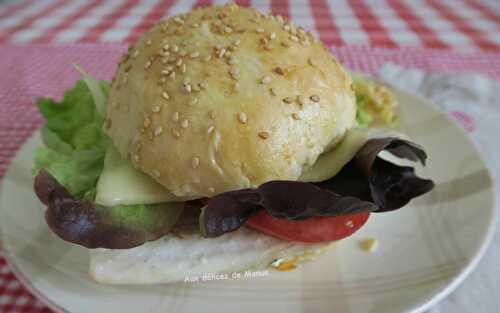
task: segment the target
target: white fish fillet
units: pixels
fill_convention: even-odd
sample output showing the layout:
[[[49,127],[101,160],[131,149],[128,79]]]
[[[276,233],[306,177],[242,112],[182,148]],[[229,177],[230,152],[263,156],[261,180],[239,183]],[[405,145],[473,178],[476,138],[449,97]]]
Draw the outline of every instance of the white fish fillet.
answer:
[[[304,244],[292,243],[274,238],[253,230],[244,227],[234,232],[228,233],[216,238],[205,238],[197,233],[169,235],[155,241],[147,243],[135,248],[122,250],[96,249],[90,251],[90,276],[98,282],[110,284],[155,284],[182,281],[187,277],[200,276],[204,273],[231,273],[235,271],[243,271],[251,268],[256,269],[267,267],[274,259],[282,257],[287,259],[297,256],[305,256],[309,259],[321,253],[329,243],[315,244]]]

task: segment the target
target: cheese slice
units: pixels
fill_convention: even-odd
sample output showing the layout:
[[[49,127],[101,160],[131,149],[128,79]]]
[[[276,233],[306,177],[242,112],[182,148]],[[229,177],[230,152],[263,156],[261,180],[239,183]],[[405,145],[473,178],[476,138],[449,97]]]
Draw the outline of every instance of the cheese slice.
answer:
[[[129,161],[122,158],[118,151],[111,144],[106,153],[103,170],[98,180],[96,194],[95,203],[107,206],[123,205],[146,204],[152,204],[166,202],[176,202],[189,200],[189,198],[175,196],[152,178],[139,170],[133,167]],[[299,180],[309,182],[318,182],[326,180],[336,175],[354,156],[365,143],[368,139],[392,136],[398,137],[406,139],[407,136],[391,130],[367,128],[357,128],[349,131],[341,142],[333,149],[320,155],[314,165],[303,173]]]
[[[333,149],[320,155],[312,167],[304,172],[299,179],[300,181],[311,182],[320,182],[328,179],[336,175],[354,156],[368,140],[368,132],[366,129],[359,128],[348,131],[342,141]]]
[[[342,141],[335,147],[331,150],[321,154],[311,168],[310,168],[303,173],[299,179],[300,181],[311,182],[320,182],[335,176],[357,153],[369,139],[389,137],[395,137],[403,139],[409,139],[409,137],[401,133],[391,129],[371,128],[355,128],[348,131]],[[398,158],[393,156],[389,152],[382,151],[379,156],[394,163]]]
[[[175,202],[188,200],[183,198],[175,196],[149,176],[132,166],[128,160],[123,159],[117,150],[111,144],[106,153],[103,170],[97,183],[95,203],[107,206],[125,205],[146,204],[152,204],[166,202]]]

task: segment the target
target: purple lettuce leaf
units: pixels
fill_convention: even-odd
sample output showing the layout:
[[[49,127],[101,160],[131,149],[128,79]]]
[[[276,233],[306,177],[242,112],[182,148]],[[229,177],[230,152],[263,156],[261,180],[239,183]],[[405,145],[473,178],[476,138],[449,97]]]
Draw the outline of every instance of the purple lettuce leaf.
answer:
[[[34,189],[40,201],[46,205],[45,219],[52,231],[64,240],[90,248],[126,249],[138,246],[148,241],[156,240],[169,232],[178,219],[184,207],[184,203],[174,203],[151,205],[138,205],[105,207],[95,204],[88,200],[73,197],[66,188],[59,183],[48,171],[41,169],[35,179]]]
[[[419,178],[412,167],[397,166],[377,156],[383,149],[399,157],[425,164],[427,156],[424,150],[417,144],[397,138],[370,139],[349,163],[334,177],[320,183],[310,183],[294,181],[272,181],[264,184],[254,189],[248,189],[226,192],[209,199],[200,216],[200,228],[203,234],[208,237],[215,237],[239,228],[251,217],[264,208],[274,217],[292,220],[298,220],[318,216],[334,216],[345,215],[362,212],[382,212],[399,209],[408,203],[412,199],[429,191],[435,186],[432,180]]]

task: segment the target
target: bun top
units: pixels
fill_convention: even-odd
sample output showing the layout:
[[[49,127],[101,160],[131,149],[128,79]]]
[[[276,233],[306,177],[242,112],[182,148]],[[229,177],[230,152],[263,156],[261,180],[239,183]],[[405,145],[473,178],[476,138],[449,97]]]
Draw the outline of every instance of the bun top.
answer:
[[[133,164],[178,196],[203,197],[231,190],[255,186],[270,180],[297,180],[304,169],[311,166],[323,151],[332,147],[355,122],[356,107],[351,78],[324,46],[308,32],[294,26],[281,17],[270,16],[232,4],[199,9],[158,23],[133,44],[120,62],[111,86],[105,128],[119,152]]]

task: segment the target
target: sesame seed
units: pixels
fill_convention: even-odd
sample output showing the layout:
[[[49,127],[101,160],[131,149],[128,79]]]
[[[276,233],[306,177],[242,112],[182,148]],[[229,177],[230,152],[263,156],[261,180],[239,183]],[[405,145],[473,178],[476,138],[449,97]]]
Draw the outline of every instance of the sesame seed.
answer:
[[[191,58],[195,58],[199,57],[200,53],[199,55],[199,52],[193,52],[189,55]]]
[[[207,56],[203,59],[207,62],[211,60],[212,56],[210,55]]]
[[[139,54],[139,50],[135,50],[132,56],[134,58],[136,58]]]
[[[310,96],[311,101],[315,102],[319,102],[320,101],[320,97],[317,95],[314,95]]]
[[[200,26],[200,24],[196,23],[195,22],[192,26],[195,28],[201,27]]]
[[[181,122],[181,126],[183,129],[187,129],[189,126],[189,120],[186,119]]]
[[[143,122],[143,124],[144,128],[148,128],[150,126],[151,122],[151,120],[147,117],[146,117]]]
[[[282,101],[288,104],[292,103],[293,101],[292,97],[284,97]]]
[[[199,84],[194,84],[196,85],[192,85],[192,87],[193,91],[198,92],[201,90],[199,86],[197,85]]]
[[[164,64],[168,63],[168,58],[165,57],[161,59],[161,62]]]
[[[172,116],[172,121],[177,122],[179,119],[179,112],[174,112]]]
[[[300,120],[301,118],[300,114],[296,112],[292,113],[292,118],[295,120]]]
[[[276,17],[278,22],[280,23],[284,23],[284,20],[282,16],[280,15],[279,15]]]
[[[181,69],[181,73],[185,73],[186,71],[186,64],[184,64],[186,63],[182,64]]]
[[[271,45],[266,44],[263,48],[265,49],[263,50],[269,51],[273,50],[273,46]]]
[[[230,49],[226,49],[226,51],[224,55],[224,57],[229,58],[230,57],[232,53],[231,54]]]
[[[282,75],[286,74],[285,73],[285,70],[281,67],[276,67],[274,70],[277,74]]]
[[[234,57],[230,57],[228,61],[229,66],[230,65],[234,65],[238,63],[236,59]]]
[[[240,45],[241,41],[240,39],[236,39],[233,43],[234,46],[236,46]]]
[[[154,171],[153,169],[153,175],[158,178],[161,176],[160,172],[159,171],[155,169]]]
[[[208,86],[207,82],[200,82],[199,85],[201,89],[206,89]]]
[[[162,126],[157,126],[154,131],[154,136],[159,136],[163,131],[163,130]]]
[[[133,158],[135,162],[138,162],[139,160],[139,155],[138,154],[134,154]]]
[[[152,40],[150,39],[149,38],[146,42],[146,45],[149,46],[152,44]]]
[[[270,89],[269,87],[269,91],[272,96],[276,96],[277,95],[275,89],[271,87]]]
[[[282,42],[281,45],[286,48],[289,48],[290,46],[291,45],[287,42]]]
[[[184,84],[183,87],[184,85],[184,89],[187,93],[191,93],[192,89],[192,88],[190,84]]]
[[[287,31],[290,31],[291,29],[289,25],[284,25],[283,29]]]
[[[230,33],[234,31],[233,30],[231,27],[226,26],[224,29],[224,30],[226,33]]]
[[[217,56],[219,57],[217,58],[222,58],[226,52],[226,49],[224,48],[222,48],[219,52]]]
[[[178,52],[179,50],[178,46],[177,45],[173,45],[171,48],[171,51],[174,52]]]
[[[209,187],[208,190],[210,193],[215,193],[215,188],[211,187]]]
[[[153,113],[159,113],[161,109],[161,106],[159,105],[154,105],[151,110],[152,110]]]
[[[195,158],[194,156],[191,160],[191,164],[193,168],[197,168],[199,166],[200,162],[199,158],[195,156]]]
[[[298,97],[297,95],[297,101],[299,105],[303,106],[305,103],[305,97],[303,95],[299,95]]]
[[[162,92],[162,96],[165,100],[169,100],[170,98],[169,94],[165,91]]]
[[[211,119],[215,119],[216,117],[216,112],[212,110],[211,112],[210,110],[209,116]]]
[[[149,60],[145,63],[144,68],[144,69],[148,69],[152,64],[151,60]]]
[[[269,84],[271,82],[272,78],[269,76],[264,76],[261,80],[261,84]]]
[[[181,58],[178,58],[175,63],[176,66],[179,67],[182,65],[183,61]]]
[[[239,112],[238,115],[238,119],[241,123],[245,124],[247,121],[247,117],[245,113],[243,112]]]
[[[161,75],[169,75],[170,73],[170,71],[168,70],[163,70],[159,73],[161,73]]]
[[[293,35],[289,36],[290,39],[295,42],[299,42],[299,38],[297,36]]]
[[[314,59],[308,58],[308,62],[311,66],[315,66],[315,62],[312,60]]]
[[[276,33],[273,32],[269,35],[269,39],[272,40],[276,38]]]
[[[262,28],[257,28],[256,31],[258,33],[264,33],[265,30]]]
[[[259,131],[258,135],[260,138],[265,139],[269,138],[270,134],[268,132],[264,131],[260,132]]]
[[[169,50],[170,46],[169,44],[165,44],[163,47],[163,50],[166,50],[164,51]]]
[[[215,126],[212,125],[208,127],[207,132],[209,134],[210,134],[215,130]]]
[[[172,134],[175,138],[179,138],[180,136],[179,130],[178,132],[175,128],[172,128]]]
[[[174,80],[176,76],[176,72],[171,72],[169,76],[172,80]]]
[[[184,22],[180,17],[176,17],[175,19],[174,17],[174,21],[179,24],[181,25],[185,23]]]

